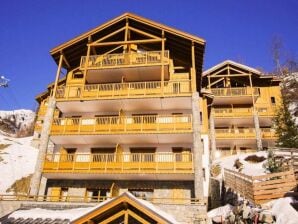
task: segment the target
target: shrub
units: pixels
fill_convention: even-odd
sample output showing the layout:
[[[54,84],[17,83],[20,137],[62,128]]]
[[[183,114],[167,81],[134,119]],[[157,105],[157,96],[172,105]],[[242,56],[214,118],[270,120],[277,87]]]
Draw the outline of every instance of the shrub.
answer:
[[[259,163],[264,161],[267,159],[263,156],[258,156],[254,154],[255,155],[250,155],[245,158],[244,160],[248,162],[255,163]]]

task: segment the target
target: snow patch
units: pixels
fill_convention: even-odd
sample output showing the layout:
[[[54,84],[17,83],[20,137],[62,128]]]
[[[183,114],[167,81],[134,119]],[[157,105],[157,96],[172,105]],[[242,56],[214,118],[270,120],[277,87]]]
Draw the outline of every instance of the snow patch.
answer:
[[[3,160],[0,163],[0,168],[1,172],[0,179],[0,194],[7,194],[6,191],[15,181],[28,176],[34,172],[36,162],[38,153],[38,150],[35,148],[30,146],[32,137],[21,138],[17,138],[7,137],[0,134],[0,143],[10,145],[4,149],[0,151],[0,156]]]
[[[213,162],[214,164],[218,164],[220,165],[222,169],[222,174],[224,169],[224,168],[236,171],[238,170],[234,167],[234,164],[235,160],[239,159],[239,161],[243,164],[243,168],[241,172],[242,173],[251,176],[257,176],[261,175],[266,174],[266,170],[267,169],[263,168],[263,164],[267,161],[266,160],[262,162],[258,163],[252,163],[244,160],[247,156],[252,155],[262,156],[266,158],[267,158],[267,152],[263,151],[259,151],[261,152],[243,154],[230,156],[228,157],[218,159]]]

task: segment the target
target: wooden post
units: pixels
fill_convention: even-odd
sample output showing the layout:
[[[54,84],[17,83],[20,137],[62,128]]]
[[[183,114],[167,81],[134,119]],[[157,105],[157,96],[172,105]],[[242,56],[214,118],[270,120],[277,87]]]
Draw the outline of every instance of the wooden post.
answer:
[[[193,79],[191,81],[192,85],[192,92],[196,92],[197,88],[196,87],[196,72],[195,57],[195,46],[193,41],[192,44],[191,49],[192,65],[192,70],[193,70],[192,74],[193,74],[191,78]],[[210,79],[209,82],[210,84]]]
[[[87,53],[85,62],[84,71],[84,83],[85,83],[87,71],[88,65],[89,63],[90,49],[91,48],[89,44],[87,44],[88,49],[87,47]]]
[[[163,29],[162,31],[162,45],[161,60],[161,88],[162,96],[164,96],[164,58],[165,46],[164,31]]]
[[[55,99],[56,93],[56,92],[60,76],[62,66],[63,60],[63,54],[60,54],[59,62],[58,67],[56,74],[56,76],[54,86],[52,93],[52,95]]]

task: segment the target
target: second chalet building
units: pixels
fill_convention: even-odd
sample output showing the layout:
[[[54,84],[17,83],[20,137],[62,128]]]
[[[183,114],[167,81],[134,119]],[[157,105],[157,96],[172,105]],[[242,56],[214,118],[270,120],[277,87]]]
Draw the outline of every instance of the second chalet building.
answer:
[[[274,115],[274,109],[280,98],[279,82],[272,77],[264,76],[257,70],[231,61],[226,61],[202,73],[202,67],[205,44],[203,39],[135,15],[126,13],[51,50],[51,54],[58,66],[55,82],[48,86],[48,91],[36,97],[40,104],[36,126],[34,144],[40,149],[38,165],[31,186],[31,194],[42,195],[47,201],[71,201],[90,202],[101,201],[128,191],[136,196],[153,202],[182,222],[194,222],[206,213],[206,200],[208,196],[209,164],[209,153],[214,159],[219,152],[221,156],[229,154],[251,151],[274,145],[275,136],[272,129],[272,119]],[[61,70],[65,70],[66,77],[60,77]]]

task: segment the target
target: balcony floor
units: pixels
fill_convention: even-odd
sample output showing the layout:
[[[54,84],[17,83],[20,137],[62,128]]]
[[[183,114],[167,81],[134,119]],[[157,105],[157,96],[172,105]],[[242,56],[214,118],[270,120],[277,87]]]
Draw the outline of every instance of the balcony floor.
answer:
[[[59,135],[50,137],[51,141],[56,144],[116,144],[120,142],[123,144],[169,144],[173,144],[192,143],[193,139],[192,131],[188,133],[170,134],[139,134],[141,133],[134,134],[117,134],[95,135]]]
[[[81,101],[78,99],[74,99],[73,101],[67,100],[69,101],[58,101],[57,106],[61,112],[66,113],[76,112],[81,113],[94,113],[99,111],[104,112],[109,112],[113,111],[118,112],[120,108],[125,111],[135,111],[158,110],[174,110],[191,109],[191,96],[177,97],[168,97],[162,98],[158,97],[154,98],[141,98],[142,97],[135,99],[115,99],[93,100],[89,100]]]
[[[168,174],[170,173],[152,174],[145,173],[137,174],[120,174],[115,172],[115,173],[106,174],[86,173],[70,173],[72,172],[66,173],[54,173],[44,172],[43,175],[44,176],[49,179],[61,179],[78,180],[76,179],[83,180],[81,179],[88,180],[94,179],[109,180],[157,180],[155,181],[162,180],[174,180],[189,181],[194,179],[194,174],[192,173],[178,173]]]

